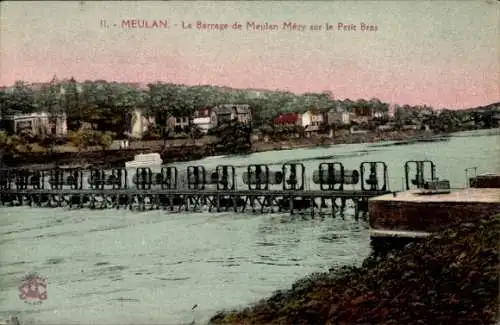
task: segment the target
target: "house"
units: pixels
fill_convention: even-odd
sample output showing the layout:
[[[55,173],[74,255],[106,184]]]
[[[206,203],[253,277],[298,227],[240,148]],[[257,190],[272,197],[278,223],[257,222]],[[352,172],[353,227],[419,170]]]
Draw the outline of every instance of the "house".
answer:
[[[328,125],[346,125],[350,124],[350,114],[349,112],[335,109],[331,109],[327,114],[327,121]]]
[[[197,111],[194,115],[192,119],[192,124],[196,126],[204,133],[206,133],[211,129],[217,125],[217,115],[214,109],[210,107],[206,107],[208,108],[203,108]]]
[[[133,111],[131,119],[131,124],[130,135],[135,138],[139,139],[143,137],[144,133],[146,133],[154,124],[155,126],[155,118],[153,117],[148,117],[143,115],[141,110],[137,109]]]
[[[293,112],[288,112],[290,113],[282,113],[278,115],[272,120],[272,124],[276,126],[301,126],[302,124],[302,118],[301,114]]]
[[[214,108],[216,115],[217,120],[217,124],[228,122],[235,120],[241,123],[250,124],[252,120],[252,116],[251,111],[248,105],[222,104],[224,105],[219,105]]]
[[[378,119],[376,118],[381,119],[385,118],[389,119],[390,117],[389,112],[380,111],[377,111],[373,112],[373,113],[372,117]]]
[[[302,126],[306,128],[308,127],[315,126],[319,126],[325,122],[325,118],[323,113],[318,110],[309,110],[302,114],[301,118],[302,122]]]
[[[40,113],[22,114],[17,114],[6,116],[5,117],[4,125],[7,131],[16,134],[27,134],[41,136],[51,135],[60,136],[66,136],[68,131],[67,128],[67,120],[65,114],[51,115],[45,112]]]
[[[304,113],[301,115],[302,125],[305,129],[307,136],[309,136],[316,133],[320,130],[320,126],[326,121],[325,114],[324,114],[318,110],[309,110]]]
[[[178,130],[182,129],[183,130],[190,127],[191,124],[190,117],[181,117],[169,116],[167,119],[166,123],[167,129],[174,130]]]

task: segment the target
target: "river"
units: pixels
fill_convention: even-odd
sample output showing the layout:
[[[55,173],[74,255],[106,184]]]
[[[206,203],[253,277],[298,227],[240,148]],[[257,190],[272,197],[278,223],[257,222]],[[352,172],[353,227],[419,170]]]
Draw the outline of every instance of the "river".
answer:
[[[276,290],[289,287],[294,281],[309,274],[344,265],[359,265],[370,252],[366,221],[355,221],[349,208],[345,218],[316,218],[275,214],[193,213],[167,213],[163,211],[133,212],[126,210],[110,210],[100,211],[18,207],[12,208],[0,207],[0,287],[0,319],[18,315],[23,324],[168,324],[203,323],[218,310],[241,306],[266,297]],[[479,172],[500,172],[500,143],[498,135],[474,133],[452,137],[448,142],[420,143],[408,145],[370,144],[339,145],[329,148],[302,149],[259,153],[243,156],[216,157],[176,165],[180,170],[188,165],[203,165],[209,168],[221,164],[237,165],[239,174],[248,163],[278,165],[290,161],[303,162],[309,172],[321,162],[340,161],[349,169],[357,168],[362,161],[384,161],[388,164],[391,190],[399,190],[402,185],[404,161],[429,159],[436,163],[438,177],[451,180],[452,187],[465,187],[465,167],[478,167]],[[38,305],[25,304],[19,297],[18,287],[23,277],[33,271],[48,279],[48,299]]]

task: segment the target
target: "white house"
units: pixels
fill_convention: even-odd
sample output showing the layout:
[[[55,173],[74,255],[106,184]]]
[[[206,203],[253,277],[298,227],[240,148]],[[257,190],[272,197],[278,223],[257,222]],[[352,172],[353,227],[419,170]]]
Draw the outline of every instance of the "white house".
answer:
[[[323,124],[325,119],[324,114],[317,110],[309,110],[307,111],[301,115],[301,119],[302,125],[305,128],[306,136],[310,136],[312,134],[316,134],[320,129],[320,125],[322,125]]]
[[[5,119],[10,125],[10,130],[14,133],[18,134],[23,133],[28,133],[34,135],[41,135],[41,136],[50,134],[58,136],[65,136],[67,133],[67,120],[65,114],[55,115],[57,116],[51,115],[45,112],[40,113],[22,114],[17,114],[5,117]]]
[[[323,114],[319,111],[313,110],[309,110],[304,113],[303,113],[301,117],[302,125],[304,127],[318,126],[322,124],[324,121],[324,114]]]
[[[211,108],[203,108],[196,112],[197,113],[193,116],[192,123],[192,124],[198,127],[202,132],[207,133],[208,131],[209,130],[217,125],[217,115],[215,111]]]

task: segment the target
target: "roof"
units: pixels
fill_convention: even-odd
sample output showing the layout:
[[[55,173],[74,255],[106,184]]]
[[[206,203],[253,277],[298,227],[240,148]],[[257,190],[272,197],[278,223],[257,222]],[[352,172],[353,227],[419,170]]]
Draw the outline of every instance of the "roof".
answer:
[[[284,114],[280,114],[273,119],[273,123],[278,124],[292,124],[297,122],[300,118],[300,114],[296,113],[282,113]]]
[[[218,115],[228,115],[232,113],[235,108],[237,114],[250,114],[250,108],[248,104],[223,104],[215,107],[215,110]]]
[[[66,117],[65,113],[55,114],[50,114],[46,112],[42,112],[24,113],[19,113],[15,112],[17,113],[6,115],[4,116],[5,120],[14,120],[27,119],[48,118],[64,118]]]
[[[319,115],[323,114],[319,109],[315,108],[312,108],[308,110],[309,113],[313,115]]]
[[[213,107],[206,107],[199,109],[196,113],[196,117],[200,117],[198,118],[205,117],[210,117],[211,114],[213,109],[211,108]]]

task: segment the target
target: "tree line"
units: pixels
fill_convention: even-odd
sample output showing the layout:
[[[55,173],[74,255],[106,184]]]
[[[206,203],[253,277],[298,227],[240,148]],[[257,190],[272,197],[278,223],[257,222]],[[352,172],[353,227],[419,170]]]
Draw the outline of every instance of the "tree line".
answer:
[[[288,112],[302,113],[310,109],[316,109],[325,112],[332,108],[340,108],[350,112],[358,111],[385,112],[389,111],[389,104],[374,98],[369,100],[361,99],[353,101],[349,99],[341,100],[335,99],[331,92],[297,94],[283,91],[266,91],[242,90],[208,85],[190,86],[159,82],[148,84],[144,90],[128,83],[109,82],[102,80],[78,82],[73,78],[59,81],[55,79],[36,88],[23,81],[17,81],[12,87],[0,89],[0,117],[4,118],[8,114],[37,112],[44,111],[51,115],[66,114],[69,130],[77,131],[85,123],[95,130],[112,132],[116,137],[123,137],[130,128],[131,115],[135,109],[140,109],[144,115],[155,117],[157,133],[161,133],[165,129],[168,116],[183,117],[190,116],[199,109],[220,104],[249,104],[252,110],[254,127],[263,126],[279,113]],[[427,110],[434,113],[427,118],[431,124],[438,126],[444,124],[454,127],[458,120],[464,120],[463,113],[447,110],[442,119],[435,119],[439,116],[430,106],[396,106],[396,121],[400,124],[408,124],[422,111]],[[481,116],[475,116],[476,120],[481,120]]]
[[[308,93],[299,95],[282,91],[262,91],[242,90],[213,86],[188,86],[162,82],[148,84],[145,90],[125,83],[109,82],[102,80],[79,82],[72,78],[68,80],[48,82],[35,89],[26,82],[18,81],[11,87],[0,89],[0,105],[2,118],[9,114],[44,111],[52,115],[66,114],[69,130],[78,130],[83,123],[87,123],[97,130],[109,130],[121,135],[129,128],[130,117],[134,109],[140,109],[144,115],[155,117],[158,127],[164,127],[168,116],[182,117],[190,116],[199,109],[220,104],[248,104],[252,109],[254,125],[264,124],[281,112],[297,112],[302,113],[311,108],[326,111],[339,105],[349,110],[359,107],[373,108],[382,111],[387,110],[388,105],[377,99],[352,101],[348,100],[343,101],[335,100],[330,92],[316,93]]]

